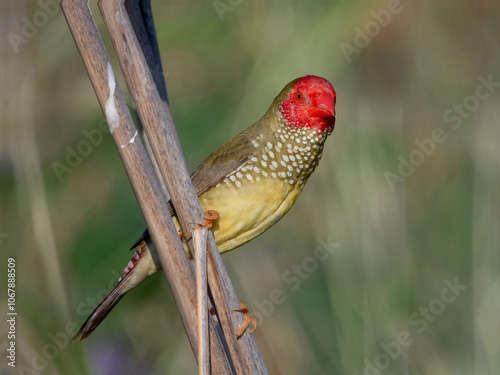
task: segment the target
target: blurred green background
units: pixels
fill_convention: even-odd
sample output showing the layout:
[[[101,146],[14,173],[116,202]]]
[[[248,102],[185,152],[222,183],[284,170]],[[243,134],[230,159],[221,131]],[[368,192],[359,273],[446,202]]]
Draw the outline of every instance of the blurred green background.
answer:
[[[279,224],[257,239],[223,257],[238,295],[261,321],[254,335],[271,374],[451,374],[500,374],[500,146],[500,42],[500,4],[494,0],[458,1],[176,1],[152,1],[172,111],[189,166],[192,170],[213,150],[262,116],[281,87],[296,77],[312,73],[329,79],[337,91],[337,123],[320,164],[294,208]],[[2,314],[6,314],[7,257],[15,257],[17,266],[17,369],[6,366],[7,325],[1,323],[2,374],[192,374],[198,371],[164,276],[156,275],[128,294],[91,337],[82,343],[68,343],[68,337],[114,283],[132,255],[127,250],[144,229],[144,222],[111,137],[99,128],[104,119],[61,11],[50,2],[7,0],[1,9],[2,95],[0,169],[1,208],[0,245],[2,257]],[[88,150],[83,147],[89,131],[103,138]],[[104,33],[99,11],[92,5],[98,28]],[[285,295],[278,304],[270,302],[277,289]],[[54,162],[71,169],[57,175]],[[79,155],[70,167],[66,159],[76,150]],[[30,31],[25,21],[38,23]]]

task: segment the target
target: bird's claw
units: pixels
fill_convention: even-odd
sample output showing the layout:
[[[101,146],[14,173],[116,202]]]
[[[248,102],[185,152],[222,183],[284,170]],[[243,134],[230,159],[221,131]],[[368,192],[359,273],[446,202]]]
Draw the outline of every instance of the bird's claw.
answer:
[[[250,316],[247,305],[239,299],[240,303],[240,307],[232,310],[237,311],[241,311],[244,315],[245,319],[242,325],[238,330],[236,333],[236,335],[238,338],[242,336],[245,331],[249,326],[250,324],[254,325],[250,332],[251,333],[256,329],[257,325],[257,320],[254,318]]]
[[[207,228],[211,228],[213,224],[213,221],[218,219],[219,217],[219,212],[215,210],[206,210],[204,216],[205,220],[201,225],[202,227]]]
[[[189,240],[192,235],[192,233],[188,232],[189,233],[185,233],[181,231],[178,231],[181,242],[185,243],[189,241]]]

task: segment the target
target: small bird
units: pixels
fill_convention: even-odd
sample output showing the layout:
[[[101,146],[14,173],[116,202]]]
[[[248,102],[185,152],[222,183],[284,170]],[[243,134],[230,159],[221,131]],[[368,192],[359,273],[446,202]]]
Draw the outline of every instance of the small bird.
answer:
[[[211,228],[220,253],[235,249],[263,233],[281,219],[290,209],[297,199],[309,177],[315,169],[321,158],[325,140],[334,130],[336,93],[329,81],[320,77],[310,75],[293,80],[284,87],[263,117],[208,156],[192,174],[191,179],[206,216],[208,225],[212,224],[212,218],[217,217]],[[161,270],[161,263],[147,229],[131,248],[137,250],[115,286],[87,319],[73,339],[83,339],[89,336],[125,294],[152,274]],[[169,206],[176,228],[181,228],[170,200]],[[213,216],[215,210],[219,214]]]

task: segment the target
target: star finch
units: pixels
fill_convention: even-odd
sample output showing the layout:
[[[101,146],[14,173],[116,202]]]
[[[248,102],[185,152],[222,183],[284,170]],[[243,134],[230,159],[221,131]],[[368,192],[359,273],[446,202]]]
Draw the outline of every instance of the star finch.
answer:
[[[192,182],[204,210],[216,210],[221,214],[211,227],[220,253],[232,250],[253,239],[271,227],[287,213],[297,199],[309,177],[318,165],[326,138],[334,129],[336,92],[326,79],[315,76],[305,76],[290,82],[274,100],[266,114],[258,121],[226,143],[204,160],[191,176]],[[147,230],[131,249],[138,248],[116,285],[88,318],[74,337],[84,339],[98,326],[125,293],[136,286],[152,274],[161,270],[161,265],[154,245]],[[179,225],[173,206],[169,201],[172,216],[178,229]]]

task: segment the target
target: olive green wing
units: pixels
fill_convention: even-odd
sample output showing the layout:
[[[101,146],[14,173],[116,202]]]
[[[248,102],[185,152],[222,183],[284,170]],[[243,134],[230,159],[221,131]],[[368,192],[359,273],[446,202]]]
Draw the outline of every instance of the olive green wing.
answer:
[[[257,149],[253,142],[258,135],[257,127],[258,122],[251,127],[247,129],[226,143],[213,153],[206,158],[191,175],[192,182],[195,188],[197,195],[199,196],[208,191],[214,187],[239,169],[256,154]]]

